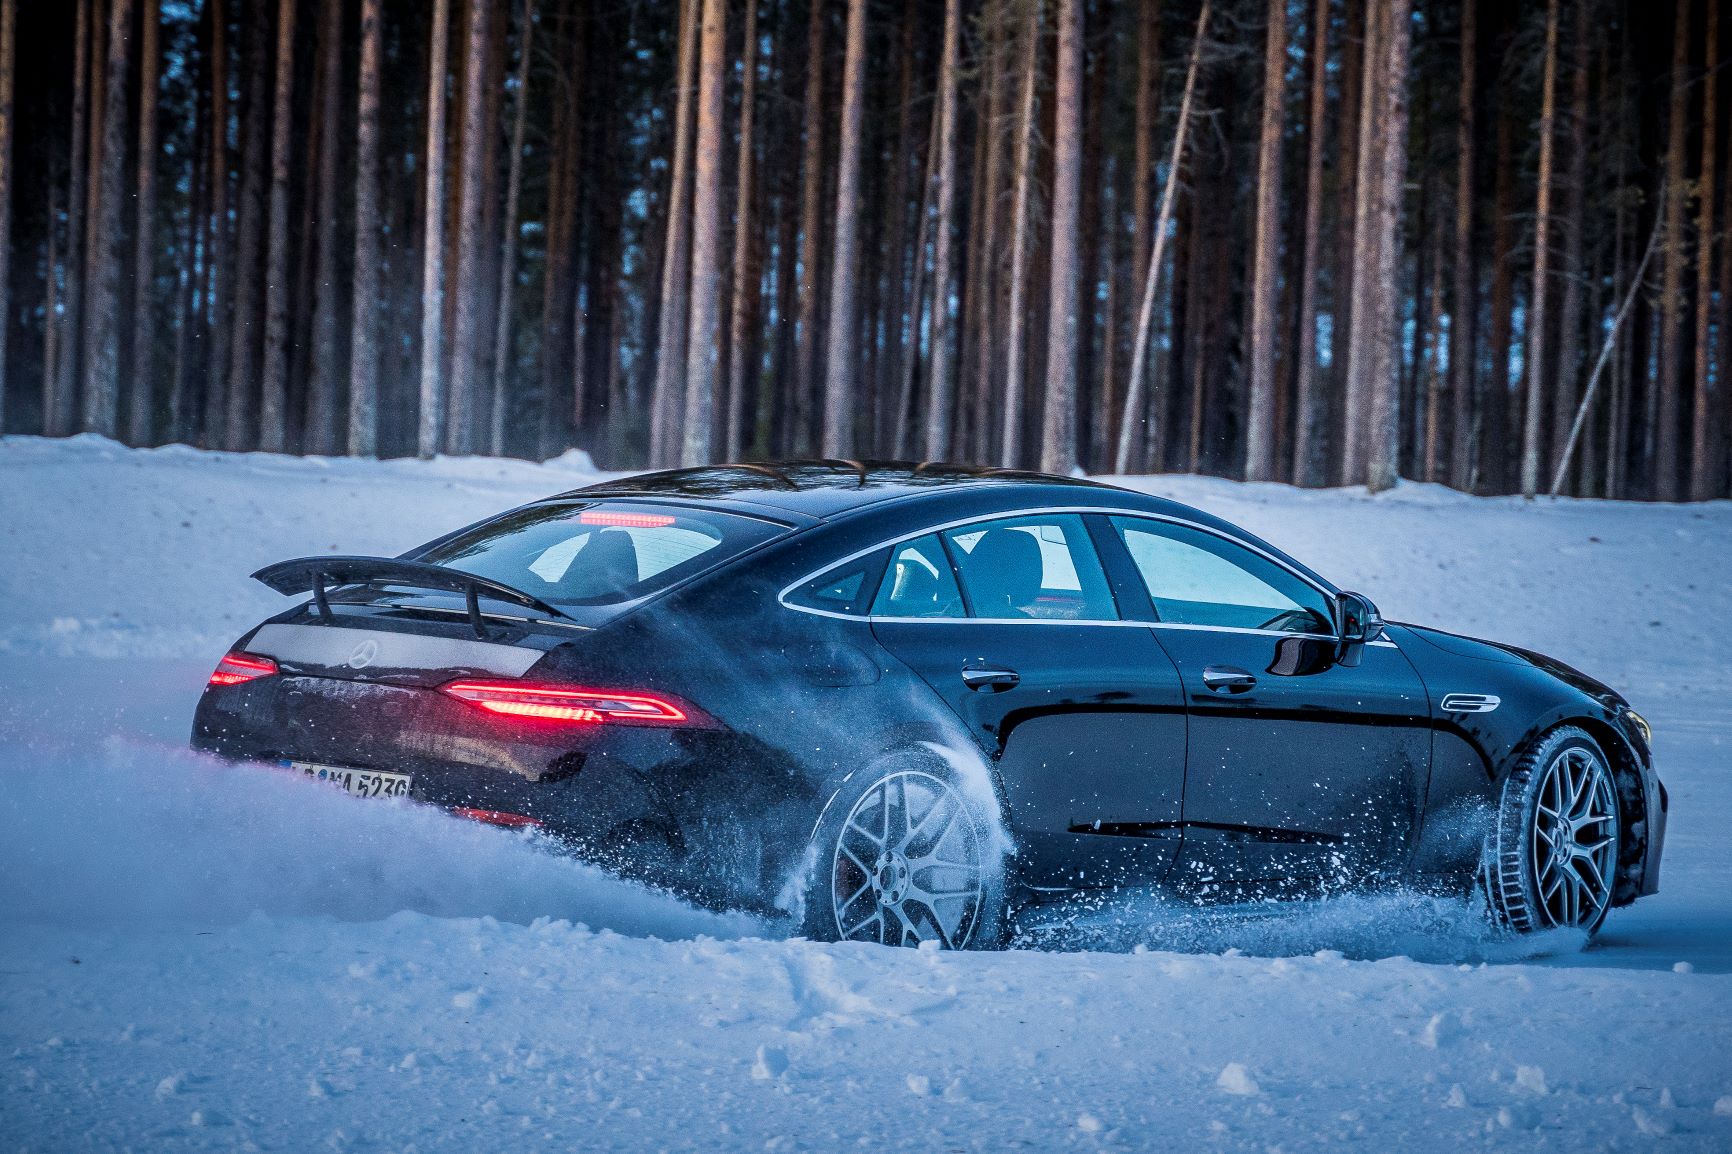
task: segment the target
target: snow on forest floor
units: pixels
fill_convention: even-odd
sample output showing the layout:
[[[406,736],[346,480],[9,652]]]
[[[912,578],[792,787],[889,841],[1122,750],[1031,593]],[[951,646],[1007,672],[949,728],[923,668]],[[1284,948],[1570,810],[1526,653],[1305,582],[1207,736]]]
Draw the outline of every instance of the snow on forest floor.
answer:
[[[483,460],[375,463],[124,449],[99,439],[0,441],[0,1149],[987,1149],[1463,1149],[1732,1149],[1732,656],[1732,503],[1673,507],[1477,499],[1412,484],[1378,497],[1168,476],[1137,483],[1240,522],[1378,602],[1386,614],[1538,648],[1618,685],[1650,719],[1673,806],[1661,894],[1613,914],[1592,948],[1568,936],[1515,943],[1489,933],[1468,903],[1397,895],[1338,899],[1270,918],[1224,920],[1131,900],[1047,930],[1040,950],[954,955],[782,940],[780,927],[706,913],[536,849],[530,840],[409,805],[355,802],[261,769],[218,766],[183,751],[193,703],[211,664],[237,634],[285,602],[245,577],[264,562],[319,551],[390,553],[513,503],[583,484],[592,475],[579,455],[543,466]]]

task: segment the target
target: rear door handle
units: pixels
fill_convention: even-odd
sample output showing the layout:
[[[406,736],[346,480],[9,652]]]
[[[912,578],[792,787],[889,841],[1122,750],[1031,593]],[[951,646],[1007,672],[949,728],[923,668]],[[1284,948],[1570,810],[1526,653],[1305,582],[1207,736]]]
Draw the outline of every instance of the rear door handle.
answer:
[[[966,667],[961,670],[962,682],[970,689],[977,690],[989,688],[995,690],[1007,689],[1017,686],[1020,682],[1020,674],[1013,669],[980,667]]]
[[[1236,667],[1219,665],[1212,665],[1205,668],[1201,677],[1205,687],[1212,691],[1236,694],[1246,692],[1255,686],[1256,678],[1247,671]]]

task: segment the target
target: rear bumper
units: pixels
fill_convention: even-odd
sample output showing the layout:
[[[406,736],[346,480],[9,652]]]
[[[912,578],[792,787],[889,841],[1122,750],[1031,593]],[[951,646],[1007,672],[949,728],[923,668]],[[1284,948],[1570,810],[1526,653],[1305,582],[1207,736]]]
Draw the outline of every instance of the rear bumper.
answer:
[[[761,745],[723,728],[688,729],[617,724],[560,725],[496,717],[434,690],[286,676],[207,690],[195,714],[191,746],[230,760],[278,765],[289,760],[409,774],[411,799],[451,810],[477,810],[528,817],[583,856],[622,874],[671,888],[706,904],[761,908],[779,889],[786,859],[797,855],[810,822],[811,802],[799,787],[800,776],[784,771]]]

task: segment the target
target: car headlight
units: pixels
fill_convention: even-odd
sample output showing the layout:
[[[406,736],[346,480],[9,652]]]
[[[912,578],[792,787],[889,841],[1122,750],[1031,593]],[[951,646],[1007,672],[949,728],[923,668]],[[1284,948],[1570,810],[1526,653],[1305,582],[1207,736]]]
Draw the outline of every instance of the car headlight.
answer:
[[[1651,747],[1653,738],[1651,724],[1640,714],[1632,709],[1626,709],[1626,715],[1629,720],[1642,735],[1645,743]]]

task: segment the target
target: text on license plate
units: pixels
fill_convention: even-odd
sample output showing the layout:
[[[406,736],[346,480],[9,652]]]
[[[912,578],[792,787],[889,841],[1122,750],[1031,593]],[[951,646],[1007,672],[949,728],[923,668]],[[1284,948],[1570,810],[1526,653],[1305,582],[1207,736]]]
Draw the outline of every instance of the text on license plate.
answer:
[[[410,775],[290,760],[283,762],[285,767],[298,771],[308,777],[339,785],[352,795],[367,797],[409,797],[412,779]]]

